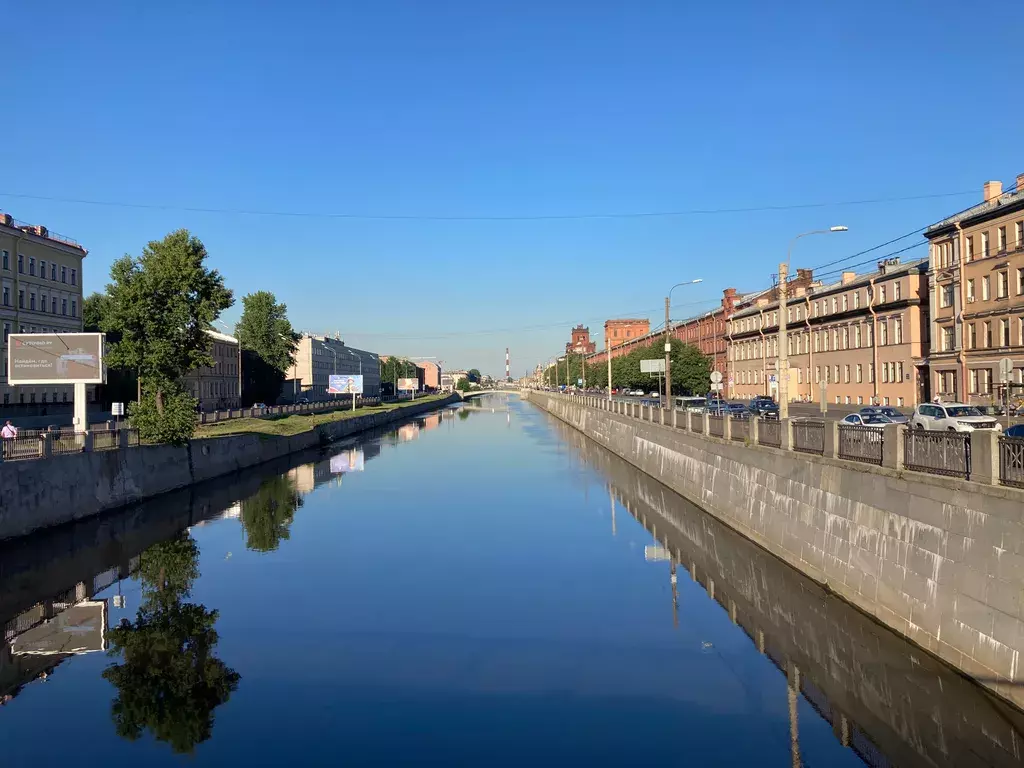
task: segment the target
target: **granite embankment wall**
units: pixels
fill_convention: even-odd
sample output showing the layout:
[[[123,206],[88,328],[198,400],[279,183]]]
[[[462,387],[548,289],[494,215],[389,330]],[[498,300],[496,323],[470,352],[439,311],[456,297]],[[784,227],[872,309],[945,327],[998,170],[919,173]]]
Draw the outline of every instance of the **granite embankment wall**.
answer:
[[[692,596],[685,582],[689,579],[704,590],[787,679],[789,690],[797,689],[832,726],[837,740],[857,753],[868,765],[1019,766],[1024,760],[1024,713],[1003,701],[828,591],[651,477],[633,467],[567,425],[557,423],[564,440],[608,480],[610,493],[670,554],[679,582],[679,622],[685,626]]]
[[[183,446],[157,445],[56,456],[48,460],[8,462],[0,463],[0,540],[25,535],[34,531],[80,519],[267,462],[287,455],[341,439],[459,401],[458,394],[385,412],[368,414],[322,425],[314,430],[287,437],[251,433],[193,440]]]
[[[937,476],[893,470],[702,436],[620,415],[544,393],[530,393],[531,401],[662,483],[854,605],[1014,703],[1024,706],[1024,676],[1020,655],[1024,645],[1024,496],[1017,490]]]

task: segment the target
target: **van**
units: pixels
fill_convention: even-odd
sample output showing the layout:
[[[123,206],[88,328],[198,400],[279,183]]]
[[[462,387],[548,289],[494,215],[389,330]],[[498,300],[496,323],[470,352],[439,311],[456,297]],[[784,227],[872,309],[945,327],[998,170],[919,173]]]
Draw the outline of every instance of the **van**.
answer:
[[[702,397],[675,397],[675,404],[677,409],[699,413],[703,412],[706,407],[707,403],[706,399]]]

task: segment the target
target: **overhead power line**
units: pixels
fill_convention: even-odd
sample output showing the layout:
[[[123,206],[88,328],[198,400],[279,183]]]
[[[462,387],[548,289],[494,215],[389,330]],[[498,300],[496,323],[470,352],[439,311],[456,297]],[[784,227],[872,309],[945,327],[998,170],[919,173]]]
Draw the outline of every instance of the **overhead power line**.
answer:
[[[660,211],[533,215],[500,215],[496,216],[397,214],[360,214],[348,212],[334,212],[290,211],[209,207],[149,203],[138,203],[28,194],[15,192],[0,192],[0,197],[116,208],[254,216],[314,218],[342,220],[450,222],[511,222],[656,218],[722,214],[751,213],[902,202],[960,196],[973,193],[968,191],[958,191],[907,196],[838,201],[714,208],[697,208]]]

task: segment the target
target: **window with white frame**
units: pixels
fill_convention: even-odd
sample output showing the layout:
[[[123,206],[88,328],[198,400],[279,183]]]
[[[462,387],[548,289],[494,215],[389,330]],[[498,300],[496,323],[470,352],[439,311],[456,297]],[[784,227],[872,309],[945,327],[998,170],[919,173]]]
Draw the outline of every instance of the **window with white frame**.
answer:
[[[984,276],[982,280],[982,301],[988,301],[991,297],[991,280],[989,276]]]
[[[1000,226],[997,230],[997,253],[1003,253],[1006,251],[1007,243],[1007,232],[1005,226]]]
[[[990,248],[990,237],[988,232],[981,232],[981,254],[983,258],[987,258],[991,255]]]
[[[967,236],[965,239],[965,253],[966,261],[971,262],[974,258],[974,240],[973,236]]]
[[[857,364],[855,369],[856,379],[856,383],[862,383],[863,379],[863,368],[862,364]]]
[[[903,326],[902,317],[896,317],[893,321],[893,343],[898,345],[903,343]]]
[[[1009,291],[1009,281],[1008,270],[1004,270],[997,273],[997,298],[1003,299],[1008,297]]]

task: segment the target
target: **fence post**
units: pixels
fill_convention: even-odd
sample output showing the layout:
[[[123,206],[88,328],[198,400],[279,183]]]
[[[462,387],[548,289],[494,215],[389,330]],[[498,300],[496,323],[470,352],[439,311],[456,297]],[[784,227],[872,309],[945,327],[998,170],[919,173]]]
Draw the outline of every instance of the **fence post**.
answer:
[[[692,423],[692,419],[693,413],[688,408],[684,413],[684,427],[687,432],[693,432]]]
[[[674,408],[672,410],[672,428],[678,428],[678,410]]]
[[[122,427],[122,428],[118,430],[118,436],[117,445],[118,449],[123,450],[128,448],[128,437],[129,433],[128,430]]]
[[[894,470],[902,470],[904,459],[905,437],[907,426],[903,424],[884,424],[883,429],[882,462],[882,466]]]
[[[52,433],[48,432],[40,433],[40,443],[39,454],[41,458],[47,459],[52,457],[53,453]]]
[[[780,419],[780,448],[783,450],[793,450],[793,424],[790,418]]]
[[[723,431],[722,438],[725,440],[731,440],[732,426],[733,418],[731,414],[725,414],[723,420]]]
[[[710,436],[710,414],[705,410],[702,414],[702,431],[704,436]]]
[[[1000,433],[995,430],[973,430],[970,434],[970,480],[985,484],[999,485],[999,441]]]
[[[748,436],[749,442],[753,445],[759,445],[759,427],[760,419],[755,414],[751,414],[748,420]]]
[[[83,433],[83,452],[92,452],[94,449],[94,433],[90,430],[88,430]]]
[[[838,421],[832,420],[826,420],[824,423],[823,446],[823,456],[827,457],[836,458],[839,452],[839,425]]]
[[[660,421],[661,425],[666,425],[666,415],[667,409],[661,407],[660,412]]]

